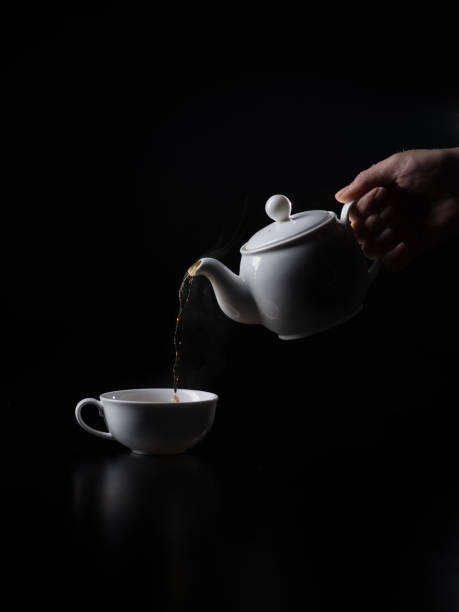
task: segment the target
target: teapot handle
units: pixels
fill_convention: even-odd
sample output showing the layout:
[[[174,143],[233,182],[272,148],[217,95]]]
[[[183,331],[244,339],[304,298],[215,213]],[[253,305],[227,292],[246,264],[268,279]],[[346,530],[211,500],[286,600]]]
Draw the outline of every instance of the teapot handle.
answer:
[[[351,228],[349,218],[350,208],[354,205],[356,201],[355,200],[350,202],[343,205],[340,216],[340,221],[347,227]],[[374,280],[382,265],[380,259],[374,261],[368,270],[369,284]]]

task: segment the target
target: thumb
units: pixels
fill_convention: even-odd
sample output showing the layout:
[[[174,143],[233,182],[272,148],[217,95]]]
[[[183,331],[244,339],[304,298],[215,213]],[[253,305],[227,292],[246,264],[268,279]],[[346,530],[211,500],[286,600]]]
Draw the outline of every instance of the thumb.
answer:
[[[342,203],[346,203],[359,199],[373,188],[378,187],[388,187],[392,184],[397,172],[399,154],[395,154],[373,165],[369,168],[359,173],[356,177],[350,184],[338,191],[335,195],[336,200]]]

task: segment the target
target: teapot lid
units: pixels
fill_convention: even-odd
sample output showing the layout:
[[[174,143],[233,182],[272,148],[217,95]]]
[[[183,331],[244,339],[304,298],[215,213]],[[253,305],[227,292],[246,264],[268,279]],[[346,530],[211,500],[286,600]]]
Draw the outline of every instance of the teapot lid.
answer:
[[[318,228],[326,224],[336,215],[332,212],[321,210],[311,210],[291,215],[291,201],[286,197],[282,195],[273,195],[267,201],[265,207],[266,213],[274,222],[266,226],[254,234],[245,245],[241,248],[241,252],[251,252],[270,248],[297,238]]]

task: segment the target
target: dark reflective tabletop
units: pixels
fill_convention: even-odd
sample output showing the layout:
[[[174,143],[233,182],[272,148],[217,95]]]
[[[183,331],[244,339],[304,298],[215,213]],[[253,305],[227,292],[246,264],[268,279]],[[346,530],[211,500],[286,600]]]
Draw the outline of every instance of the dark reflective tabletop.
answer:
[[[459,600],[459,493],[458,454],[444,450],[381,448],[373,451],[352,449],[219,450],[202,444],[186,454],[167,457],[138,457],[109,442],[107,447],[69,448],[24,462],[20,454],[10,457],[10,468],[3,485],[4,522],[3,553],[8,560],[7,589],[11,588],[18,603],[45,601],[57,609],[67,601],[80,605],[144,605],[157,610],[255,610],[278,611],[306,609],[315,610],[458,610]]]

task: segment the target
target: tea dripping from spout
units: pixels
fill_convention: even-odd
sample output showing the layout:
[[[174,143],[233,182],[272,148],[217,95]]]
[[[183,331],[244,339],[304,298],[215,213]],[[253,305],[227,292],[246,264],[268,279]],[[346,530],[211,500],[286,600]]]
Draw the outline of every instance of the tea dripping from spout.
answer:
[[[174,335],[174,340],[175,358],[173,368],[173,386],[174,392],[171,401],[174,402],[179,402],[180,400],[177,394],[179,379],[178,368],[180,360],[180,354],[182,342],[183,318],[186,305],[189,301],[191,289],[195,272],[202,262],[199,260],[189,267],[183,279],[179,289],[179,309],[176,321],[176,325]]]

